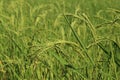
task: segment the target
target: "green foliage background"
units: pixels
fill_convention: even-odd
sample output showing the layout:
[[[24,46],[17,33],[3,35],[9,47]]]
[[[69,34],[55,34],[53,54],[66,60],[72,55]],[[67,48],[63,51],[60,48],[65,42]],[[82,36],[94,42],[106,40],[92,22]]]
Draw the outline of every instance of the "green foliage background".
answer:
[[[6,0],[0,0],[0,80],[119,80],[120,70],[120,4],[120,0],[62,0]]]

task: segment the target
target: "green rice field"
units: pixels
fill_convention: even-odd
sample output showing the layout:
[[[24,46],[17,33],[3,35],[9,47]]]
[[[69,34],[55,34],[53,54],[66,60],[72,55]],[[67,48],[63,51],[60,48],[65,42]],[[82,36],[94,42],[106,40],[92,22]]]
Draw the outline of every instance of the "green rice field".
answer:
[[[0,80],[120,80],[120,0],[0,0]]]

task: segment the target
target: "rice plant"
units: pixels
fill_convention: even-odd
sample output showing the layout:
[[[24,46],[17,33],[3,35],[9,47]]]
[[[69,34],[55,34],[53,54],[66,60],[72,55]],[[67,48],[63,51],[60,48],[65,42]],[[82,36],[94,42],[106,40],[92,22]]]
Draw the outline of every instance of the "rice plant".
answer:
[[[0,80],[119,80],[120,70],[120,9],[119,0],[99,0],[101,1],[93,0],[57,0],[59,1],[51,0],[46,1],[44,0],[0,0]]]

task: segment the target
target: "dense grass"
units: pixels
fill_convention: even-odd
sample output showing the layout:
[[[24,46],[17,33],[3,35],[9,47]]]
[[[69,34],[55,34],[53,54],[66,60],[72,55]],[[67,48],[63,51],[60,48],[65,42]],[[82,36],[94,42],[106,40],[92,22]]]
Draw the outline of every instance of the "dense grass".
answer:
[[[120,80],[120,34],[120,9],[119,0],[99,0],[101,1],[95,0],[57,0],[59,1],[51,0],[46,1],[44,0],[0,0],[0,80]]]

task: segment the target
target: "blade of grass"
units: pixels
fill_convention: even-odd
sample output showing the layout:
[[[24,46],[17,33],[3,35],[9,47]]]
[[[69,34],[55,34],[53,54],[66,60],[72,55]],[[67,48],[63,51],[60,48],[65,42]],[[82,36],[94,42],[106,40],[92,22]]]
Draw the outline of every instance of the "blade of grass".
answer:
[[[89,59],[94,66],[94,63],[90,56],[88,54],[87,50],[80,39],[79,38],[78,36],[70,24],[66,16],[63,14],[64,17],[66,21],[73,33],[78,42],[85,52],[86,55]]]

